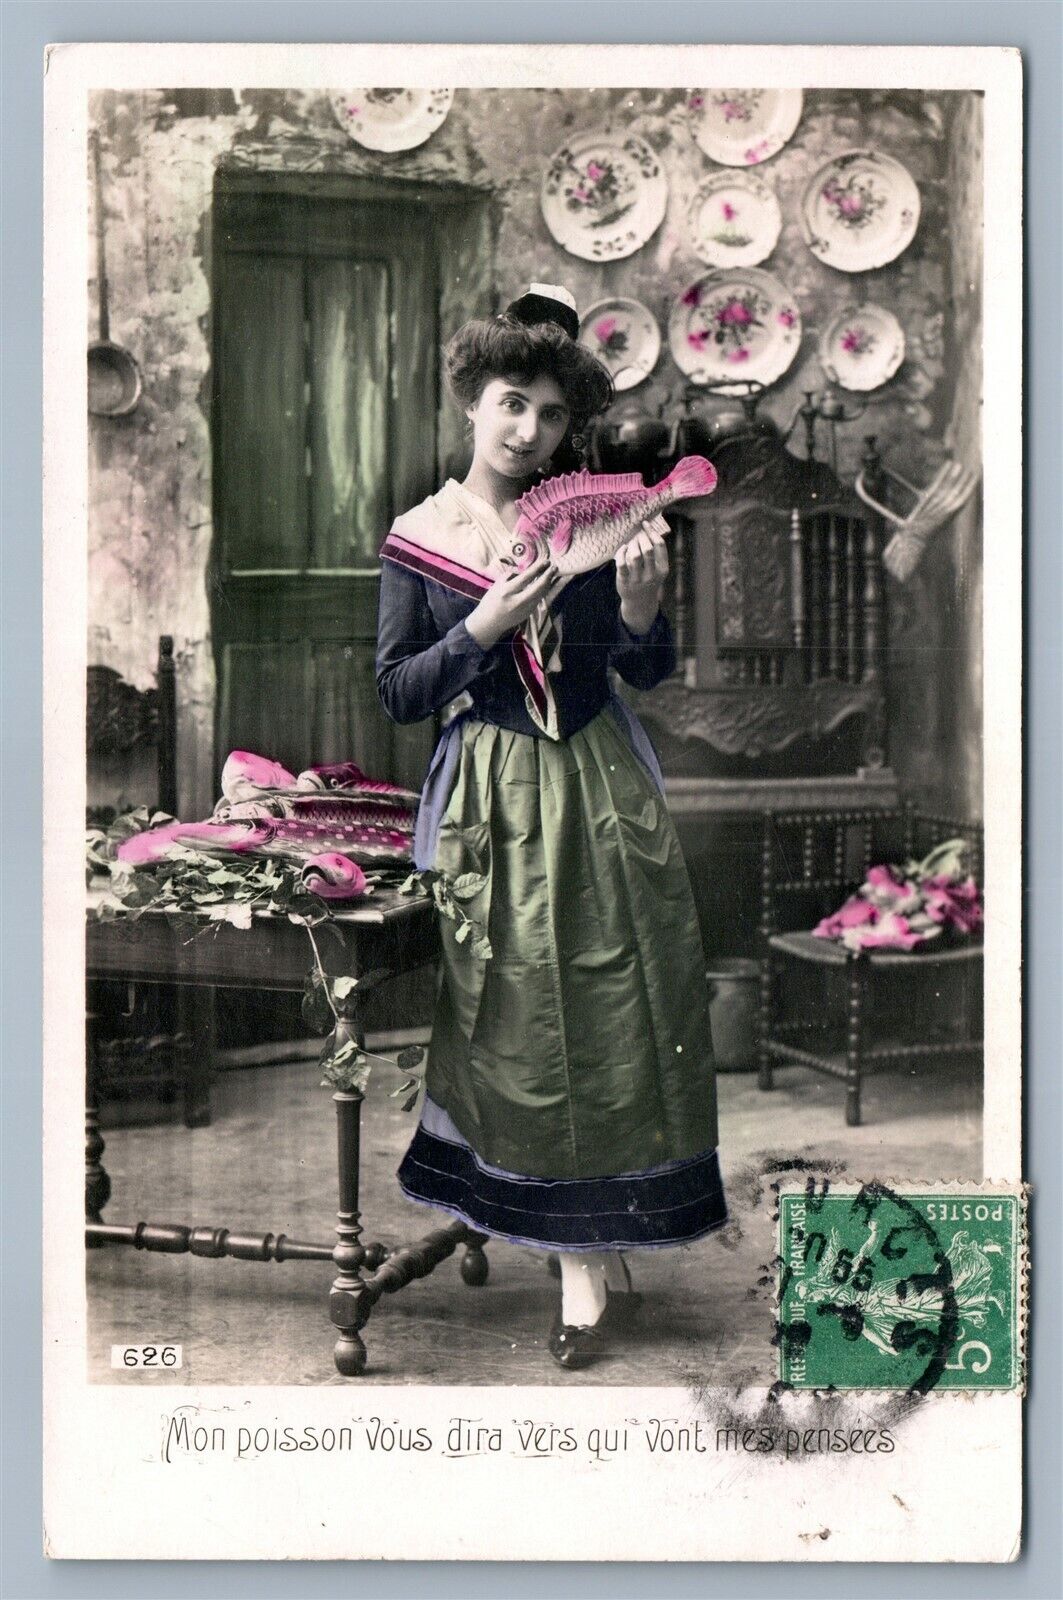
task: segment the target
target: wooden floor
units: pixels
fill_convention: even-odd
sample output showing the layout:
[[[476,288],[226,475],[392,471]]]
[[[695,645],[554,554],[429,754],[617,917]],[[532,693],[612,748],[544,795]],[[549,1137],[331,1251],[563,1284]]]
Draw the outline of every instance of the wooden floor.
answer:
[[[263,1264],[152,1255],[112,1247],[88,1253],[89,1369],[95,1381],[144,1383],[144,1377],[110,1370],[111,1344],[168,1340],[183,1344],[184,1368],[151,1380],[163,1384],[451,1384],[680,1385],[772,1383],[776,1373],[771,1337],[774,1240],[765,1168],[797,1158],[824,1162],[837,1177],[884,1180],[981,1177],[981,1087],[967,1067],[947,1066],[867,1080],[862,1128],[845,1128],[842,1086],[797,1068],[781,1071],[772,1094],[761,1094],[752,1075],[721,1076],[721,1156],[731,1215],[729,1226],[691,1247],[629,1254],[633,1275],[648,1299],[637,1327],[598,1365],[565,1374],[550,1360],[545,1343],[558,1292],[540,1251],[491,1242],[489,1283],[478,1290],[464,1286],[453,1257],[429,1277],[381,1301],[365,1331],[370,1371],[360,1380],[342,1380],[334,1370],[327,1304],[331,1267],[320,1263]],[[329,1240],[334,1220],[334,1116],[328,1091],[320,1088],[313,1061],[222,1072],[214,1084],[214,1124],[192,1132],[179,1125],[110,1128],[105,1162],[114,1186],[106,1220],[185,1222],[280,1232],[309,1240]],[[416,1120],[385,1093],[397,1080],[379,1068],[363,1116],[363,1213],[366,1239],[394,1245],[419,1236],[448,1220],[403,1199],[393,1175]]]

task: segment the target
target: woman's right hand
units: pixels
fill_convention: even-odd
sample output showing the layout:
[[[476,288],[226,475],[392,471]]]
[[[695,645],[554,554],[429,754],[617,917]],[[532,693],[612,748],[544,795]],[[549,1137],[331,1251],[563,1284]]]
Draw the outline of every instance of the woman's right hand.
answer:
[[[512,572],[496,580],[466,619],[467,630],[483,649],[489,649],[505,635],[515,630],[529,617],[557,581],[558,572],[551,562],[547,548],[543,546],[532,564],[523,572]]]

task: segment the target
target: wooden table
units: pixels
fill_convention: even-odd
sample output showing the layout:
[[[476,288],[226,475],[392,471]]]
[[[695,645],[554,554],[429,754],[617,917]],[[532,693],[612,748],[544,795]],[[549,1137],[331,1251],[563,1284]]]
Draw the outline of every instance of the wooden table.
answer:
[[[311,1243],[272,1233],[235,1233],[228,1228],[152,1223],[119,1224],[102,1221],[112,1185],[101,1161],[106,1147],[100,1133],[97,1098],[96,1020],[90,1011],[87,1020],[86,1189],[86,1243],[90,1248],[113,1243],[149,1251],[276,1262],[292,1260],[332,1260],[337,1273],[330,1292],[329,1313],[338,1333],[334,1351],[337,1370],[351,1378],[365,1372],[367,1355],[361,1333],[378,1298],[428,1274],[460,1245],[465,1247],[460,1273],[468,1285],[485,1283],[488,1269],[483,1237],[459,1221],[389,1253],[380,1244],[363,1244],[359,1205],[360,1091],[336,1091],[339,1199],[335,1243]],[[256,916],[249,931],[225,922],[206,922],[190,934],[188,919],[148,911],[135,919],[122,914],[104,922],[94,914],[100,895],[90,890],[87,923],[87,978],[202,986],[301,991],[314,962],[306,929],[281,916]],[[391,976],[434,962],[438,951],[437,915],[428,901],[382,888],[370,900],[335,915],[344,945],[322,929],[314,932],[322,963],[330,976],[361,976],[381,969]],[[362,1044],[357,987],[337,1005],[341,1025]]]

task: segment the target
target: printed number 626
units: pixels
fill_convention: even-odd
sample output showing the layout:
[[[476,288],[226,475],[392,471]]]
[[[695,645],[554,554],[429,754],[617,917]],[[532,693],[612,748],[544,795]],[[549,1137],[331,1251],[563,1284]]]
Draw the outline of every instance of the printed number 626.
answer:
[[[149,1369],[158,1368],[173,1369],[182,1367],[182,1347],[178,1344],[146,1344],[142,1345],[112,1345],[111,1350],[111,1369]]]

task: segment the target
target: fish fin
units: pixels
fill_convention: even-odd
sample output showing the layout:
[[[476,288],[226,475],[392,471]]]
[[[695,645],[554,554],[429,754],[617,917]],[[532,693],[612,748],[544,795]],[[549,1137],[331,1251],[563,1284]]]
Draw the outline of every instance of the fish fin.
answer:
[[[548,541],[552,555],[559,556],[567,552],[572,542],[573,524],[572,518],[566,514],[558,523],[549,535]]]
[[[618,494],[627,495],[646,490],[639,473],[615,474],[596,474],[583,470],[549,479],[527,491],[516,503],[522,522],[526,517],[537,529],[544,517],[569,502],[588,497]]]
[[[658,489],[669,489],[672,501],[709,495],[715,490],[718,480],[716,470],[708,460],[702,456],[693,455],[682,458]]]

